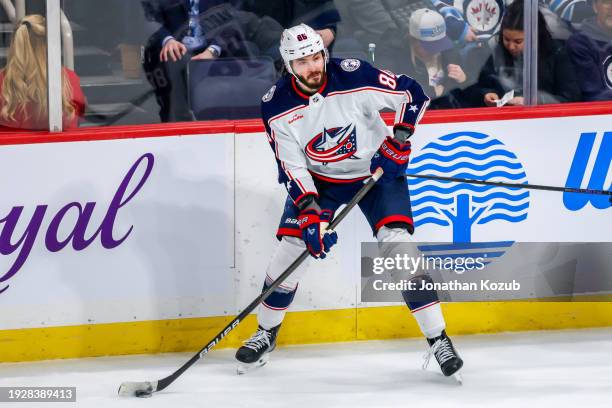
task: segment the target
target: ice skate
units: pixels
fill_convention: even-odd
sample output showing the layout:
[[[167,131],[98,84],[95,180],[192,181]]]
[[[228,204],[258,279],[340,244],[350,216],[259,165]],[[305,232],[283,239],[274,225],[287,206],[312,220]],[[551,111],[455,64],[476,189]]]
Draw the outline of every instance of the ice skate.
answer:
[[[427,339],[430,348],[425,356],[425,361],[423,365],[423,369],[426,369],[433,354],[440,366],[442,373],[446,376],[453,376],[458,383],[462,385],[462,376],[458,371],[463,367],[463,361],[457,353],[450,339],[446,334],[443,330],[441,335],[437,337]]]
[[[235,356],[238,361],[237,372],[240,375],[245,373],[251,370],[262,366],[266,364],[269,358],[269,353],[275,349],[276,343],[276,339],[280,326],[279,325],[269,330],[266,330],[260,326],[253,336],[244,342],[244,345],[238,349]]]

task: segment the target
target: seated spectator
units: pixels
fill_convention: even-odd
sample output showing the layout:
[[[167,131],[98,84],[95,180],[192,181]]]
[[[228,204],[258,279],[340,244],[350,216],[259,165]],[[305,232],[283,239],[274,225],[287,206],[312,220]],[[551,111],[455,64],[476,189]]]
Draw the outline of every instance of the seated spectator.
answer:
[[[524,38],[523,21],[524,9],[522,1],[514,1],[507,9],[502,21],[498,43],[494,48],[493,53],[487,61],[480,74],[476,87],[481,106],[496,106],[496,100],[500,99],[509,91],[514,90],[514,96],[507,105],[524,105],[523,86],[523,58]],[[552,38],[542,14],[538,10],[538,92],[537,99],[539,104],[579,101],[580,97],[580,92],[575,76],[574,68],[564,48],[559,46]]]
[[[500,17],[505,7],[503,1],[490,0],[486,9],[471,3],[473,7],[469,7],[468,2],[454,2],[450,0],[334,0],[342,19],[338,26],[338,38],[335,50],[337,55],[347,56],[352,54],[356,57],[367,59],[384,69],[416,76],[423,69],[423,60],[429,60],[429,56],[416,60],[414,64],[409,62],[416,54],[410,40],[410,17],[418,9],[428,9],[444,17],[446,36],[454,43],[454,48],[441,53],[440,57],[445,60],[443,64],[445,71],[449,64],[460,67],[467,79],[459,84],[448,76],[444,89],[453,88],[432,104],[432,108],[469,107],[473,105],[462,89],[469,89],[477,80],[479,72],[490,55],[491,50],[486,43],[494,31],[499,28]],[[478,25],[479,19],[486,19],[485,23]],[[432,88],[429,96],[435,97]]]
[[[452,40],[460,44],[475,41],[477,38],[472,27],[464,20],[462,11],[453,7],[453,0],[334,0],[342,20],[338,25],[338,40],[342,43],[337,46],[342,51],[368,51],[368,44],[373,43],[378,49],[389,48],[402,53],[405,45],[404,36],[409,30],[409,18],[414,11],[424,8],[439,12],[444,18],[446,25],[446,34]],[[376,61],[377,65],[382,61]]]
[[[557,15],[564,21],[576,28],[579,29],[583,21],[593,16],[594,14],[593,10],[590,4],[590,0],[541,0],[541,2],[548,5],[549,9]]]
[[[271,18],[258,18],[255,14],[236,9],[231,3],[220,0],[146,0],[142,2],[147,20],[157,22],[159,28],[149,39],[145,52],[145,70],[150,81],[155,89],[162,122],[189,121],[193,119],[189,110],[187,92],[187,66],[190,60],[215,59],[220,57],[243,58],[266,55],[274,59],[280,58],[277,44],[283,28]]]
[[[267,0],[241,0],[241,9],[252,12],[261,17],[268,16],[275,20],[284,28],[289,28],[299,24],[304,23],[315,29],[321,36],[324,42],[325,47],[331,50],[336,36],[337,24],[340,20],[340,16],[332,0],[277,0],[273,1]]]
[[[612,0],[593,0],[592,6],[596,16],[584,21],[582,29],[568,40],[568,47],[570,56],[576,67],[579,85],[585,101],[593,101],[612,100]]]
[[[418,81],[422,86],[425,92],[431,99],[431,108],[458,108],[463,106],[462,88],[468,79],[460,61],[458,53],[454,50],[452,41],[446,35],[446,26],[445,21],[441,15],[435,11],[428,9],[420,9],[413,12],[410,18],[408,52],[400,57],[395,58],[396,62],[390,66],[392,71],[408,75]]]
[[[337,24],[337,42],[335,50],[343,53],[358,52],[365,53],[368,49],[368,45],[372,44],[380,46],[384,45],[390,48],[401,48],[404,31],[404,27],[400,27],[394,20],[388,7],[388,3],[382,0],[335,0],[335,4],[341,17],[341,21]]]
[[[445,18],[449,33],[449,37],[454,40],[469,41],[469,39],[457,38],[455,32],[467,29],[462,26],[466,25],[470,32],[469,38],[474,38],[483,42],[496,37],[499,32],[503,16],[508,6],[517,0],[431,0],[439,11]],[[569,35],[568,23],[552,10],[553,7],[560,7],[560,2],[567,1],[572,3],[568,8],[574,9],[573,5],[582,0],[539,0],[540,8],[552,37],[558,39],[566,39]]]
[[[13,128],[39,130],[48,129],[47,57],[46,48],[46,27],[45,18],[40,15],[29,15],[19,21],[13,35],[8,54],[6,67],[0,73],[0,125]],[[72,71],[63,67],[62,80],[62,97],[63,125],[64,129],[78,127],[80,119],[84,114],[86,104],[85,97],[80,86],[79,77]]]

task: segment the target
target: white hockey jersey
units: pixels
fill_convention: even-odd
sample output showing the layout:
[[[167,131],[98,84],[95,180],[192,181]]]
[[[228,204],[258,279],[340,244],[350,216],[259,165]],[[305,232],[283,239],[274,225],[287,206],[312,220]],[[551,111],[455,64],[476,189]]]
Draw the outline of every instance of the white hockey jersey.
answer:
[[[366,62],[355,59],[331,59],[327,65],[327,80],[318,92],[309,97],[300,91],[293,76],[284,76],[262,98],[262,115],[268,139],[276,158],[279,174],[278,182],[284,184],[295,203],[308,194],[318,194],[312,177],[331,182],[351,182],[368,177],[371,159],[383,141],[391,133],[378,112],[386,108],[396,110],[395,123],[414,128],[426,110],[429,100],[418,83],[410,77],[376,69]]]

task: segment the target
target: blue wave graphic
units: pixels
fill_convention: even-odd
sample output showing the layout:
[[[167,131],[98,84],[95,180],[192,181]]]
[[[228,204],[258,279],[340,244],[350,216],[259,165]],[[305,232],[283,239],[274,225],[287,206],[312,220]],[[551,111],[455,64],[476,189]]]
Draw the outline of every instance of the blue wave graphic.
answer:
[[[511,205],[503,203],[496,203],[491,206],[490,210],[501,209],[507,210],[509,211],[518,212],[526,210],[529,206],[529,205],[528,201],[526,203],[518,205]]]
[[[410,164],[413,165],[427,160],[450,161],[461,158],[475,160],[475,161],[488,159],[494,156],[506,157],[512,159],[516,159],[516,155],[506,150],[496,149],[486,153],[475,153],[466,151],[464,152],[460,152],[447,156],[442,156],[436,153],[431,153],[427,152],[418,156],[410,161]],[[428,146],[422,150],[424,150],[424,151],[428,150]]]
[[[465,178],[478,180],[487,181],[494,177],[503,177],[510,180],[515,181],[521,180],[526,177],[525,173],[513,174],[507,172],[502,170],[497,170],[486,174],[478,175],[471,173],[466,172],[454,174],[453,173],[452,177],[461,178]],[[494,186],[489,186],[489,188],[494,188]]]
[[[408,178],[408,184],[414,206],[423,206],[412,213],[416,226],[430,224],[442,226],[453,225],[453,240],[460,242],[469,242],[471,238],[471,230],[474,225],[487,223],[496,220],[519,222],[526,219],[529,206],[529,192],[517,187],[485,186],[449,181]],[[486,181],[497,180],[503,182],[527,183],[527,176],[515,154],[508,150],[502,142],[483,133],[471,132],[457,132],[443,136],[427,145],[421,150],[421,154],[411,161],[407,174],[422,174],[432,172],[453,177]],[[473,220],[467,212],[473,214],[477,210],[481,219]],[[495,253],[500,256],[505,252],[499,251]],[[444,213],[438,212],[439,208],[444,208]],[[485,149],[491,150],[487,152],[478,152]],[[483,196],[475,197],[475,193]],[[449,142],[447,146],[441,143]]]
[[[455,198],[451,197],[446,198],[434,197],[427,196],[425,197],[420,198],[413,200],[411,200],[411,204],[413,208],[427,202],[434,204],[432,203],[443,205],[448,205],[453,203]]]
[[[486,139],[491,137],[487,135],[482,133],[472,132],[456,132],[440,137],[439,140],[445,141],[452,140],[459,137],[468,136],[475,139]]]
[[[511,195],[506,193],[502,191],[496,191],[482,197],[472,196],[472,202],[478,204],[487,202],[491,200],[504,199],[515,201],[521,201],[529,197],[529,192],[525,192],[519,195]]]
[[[417,210],[413,211],[412,216],[413,214],[413,219],[421,216],[425,214],[430,213],[434,214],[440,217],[440,214],[436,211],[434,207],[430,206]]]
[[[428,217],[420,220],[417,220],[414,222],[415,228],[421,225],[429,224],[433,224],[441,226],[450,226],[450,222],[446,220],[436,218],[432,217]]]
[[[442,145],[438,143],[434,142],[429,143],[424,149],[433,149],[437,151],[446,152],[462,148],[469,147],[475,149],[481,149],[483,150],[489,147],[494,146],[503,145],[500,141],[496,140],[491,140],[484,143],[479,143],[466,141],[462,141],[449,145]]]
[[[483,218],[478,221],[477,224],[484,224],[494,220],[502,220],[510,222],[515,223],[525,220],[527,218],[527,214],[525,212],[525,214],[518,216],[511,216],[504,214],[493,214],[489,216]]]
[[[416,189],[411,191],[411,195],[414,196],[431,192],[436,192],[442,194],[451,194],[459,190],[466,190],[478,193],[485,192],[494,188],[501,188],[508,189],[513,191],[517,191],[522,189],[519,187],[500,187],[484,186],[468,184],[464,183],[459,184],[457,183],[453,183],[457,185],[449,188],[445,187],[441,187],[433,185],[427,185]]]
[[[478,171],[486,170],[494,166],[501,166],[513,170],[519,170],[523,167],[518,163],[511,163],[504,160],[496,160],[483,164],[479,164],[467,162],[460,162],[450,166],[444,166],[432,163],[422,165],[422,166],[411,169],[411,174],[419,174],[425,171],[433,170],[443,172],[449,172],[461,169],[468,169]]]

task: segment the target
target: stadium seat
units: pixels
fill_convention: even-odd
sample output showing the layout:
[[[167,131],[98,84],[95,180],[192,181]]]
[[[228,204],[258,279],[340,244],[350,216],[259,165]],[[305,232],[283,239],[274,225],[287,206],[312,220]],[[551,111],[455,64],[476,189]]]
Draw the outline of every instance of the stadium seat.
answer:
[[[277,75],[274,64],[271,58],[260,57],[247,59],[224,58],[213,60],[195,60],[190,62],[188,68],[188,79],[189,101],[190,107],[196,120],[233,119],[253,118],[259,116],[261,98],[276,81]]]

